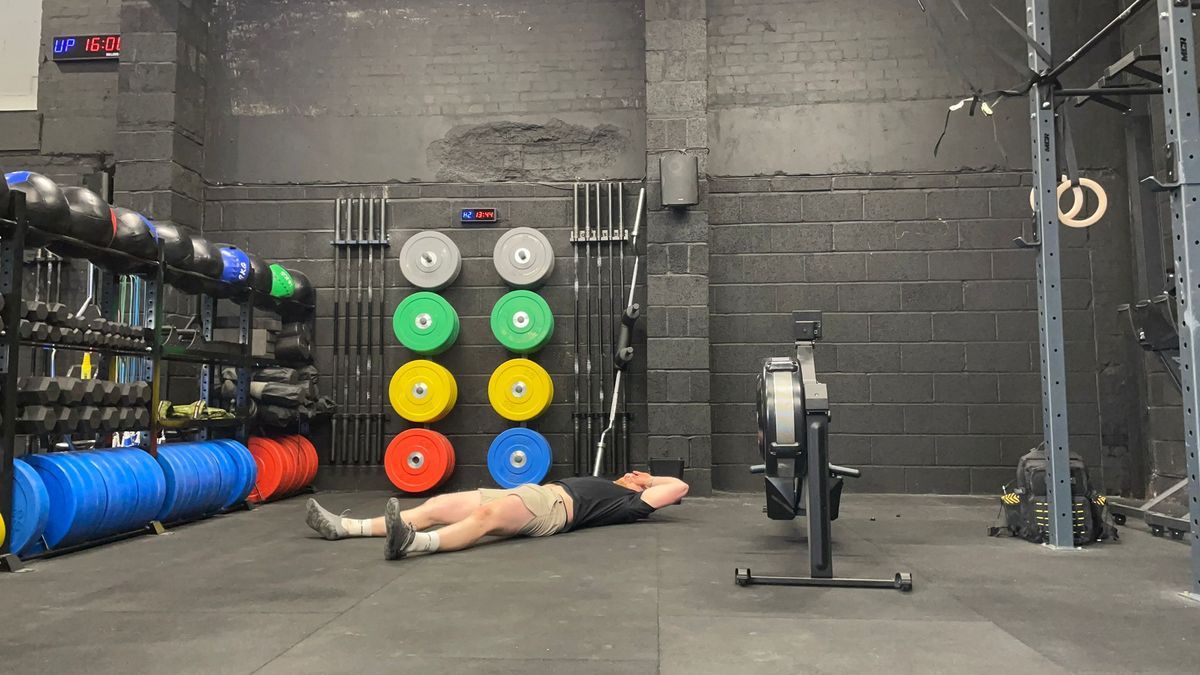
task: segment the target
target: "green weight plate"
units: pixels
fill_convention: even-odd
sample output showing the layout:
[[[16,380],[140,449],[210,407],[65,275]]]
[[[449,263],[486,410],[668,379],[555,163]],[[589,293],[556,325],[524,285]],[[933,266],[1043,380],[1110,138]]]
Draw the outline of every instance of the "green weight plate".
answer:
[[[294,294],[295,288],[295,284],[289,272],[284,268],[277,264],[271,264],[270,269],[272,274],[271,295],[276,298],[290,298]]]
[[[399,342],[417,354],[426,355],[434,355],[444,352],[454,344],[460,332],[460,323],[458,315],[449,302],[435,293],[422,291],[412,294],[399,304],[394,314],[393,325],[394,332]]]
[[[492,331],[498,342],[510,351],[521,355],[537,352],[547,343],[554,331],[554,318],[549,306],[543,298],[534,292],[523,290],[518,290],[507,293],[499,299],[492,310],[490,323]]]

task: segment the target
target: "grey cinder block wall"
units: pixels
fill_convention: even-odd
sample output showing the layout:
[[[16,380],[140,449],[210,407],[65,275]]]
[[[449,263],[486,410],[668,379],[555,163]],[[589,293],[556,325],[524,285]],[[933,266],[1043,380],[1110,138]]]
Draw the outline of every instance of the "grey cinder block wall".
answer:
[[[760,359],[790,350],[787,316],[792,309],[824,310],[828,335],[817,356],[834,400],[834,457],[867,468],[854,490],[992,494],[1010,475],[1016,458],[1040,439],[1033,256],[1010,245],[1028,224],[1028,132],[1024,99],[1001,102],[994,117],[953,115],[936,157],[947,106],[970,89],[1009,85],[1021,78],[989,45],[1021,63],[1024,46],[984,0],[963,0],[969,25],[946,3],[930,3],[928,15],[910,0],[573,0],[552,3],[512,0],[485,3],[279,0],[48,2],[83,16],[104,11],[138,49],[122,59],[120,77],[105,72],[78,84],[110,92],[112,110],[77,128],[94,130],[55,150],[100,166],[116,164],[118,190],[143,207],[308,271],[322,294],[318,361],[329,363],[332,203],[337,196],[389,196],[393,242],[423,228],[446,227],[468,258],[463,280],[448,293],[464,318],[463,344],[446,355],[465,392],[461,409],[442,424],[461,454],[454,488],[488,483],[481,453],[500,426],[479,392],[500,357],[482,320],[502,290],[488,259],[498,230],[452,228],[453,209],[486,201],[501,208],[505,226],[529,225],[546,230],[565,257],[572,180],[619,180],[648,186],[646,316],[634,386],[638,447],[645,455],[682,457],[697,491],[758,489],[744,467],[755,460],[751,387]],[[1099,227],[1064,235],[1072,442],[1111,492],[1140,492],[1150,434],[1138,383],[1146,366],[1112,309],[1133,294],[1126,168],[1119,116],[1085,108],[1072,118],[1083,166],[1109,190],[1112,211]],[[701,204],[679,212],[658,208],[658,157],[680,149],[699,157]],[[1077,43],[1121,4],[1078,0],[1054,4],[1058,49]],[[562,391],[570,390],[570,334],[563,329],[542,357]],[[559,473],[569,455],[567,401],[539,424],[554,443]],[[569,264],[564,264],[545,292],[560,319],[569,316]],[[1119,53],[1108,45],[1080,68],[1081,85]],[[40,113],[48,119],[64,107],[51,85]],[[44,63],[43,82],[75,75]],[[1023,3],[1007,0],[995,6],[1019,20]],[[387,298],[391,306],[412,289],[398,285]],[[396,346],[391,368],[410,357]]]
[[[6,171],[18,167],[42,173],[65,185],[82,185],[82,177],[111,165],[116,147],[115,137],[118,78],[117,64],[110,62],[65,64],[59,65],[50,60],[52,40],[56,35],[121,32],[120,0],[43,0],[42,5],[42,52],[37,57],[39,62],[38,107],[36,111],[0,111],[0,162]]]

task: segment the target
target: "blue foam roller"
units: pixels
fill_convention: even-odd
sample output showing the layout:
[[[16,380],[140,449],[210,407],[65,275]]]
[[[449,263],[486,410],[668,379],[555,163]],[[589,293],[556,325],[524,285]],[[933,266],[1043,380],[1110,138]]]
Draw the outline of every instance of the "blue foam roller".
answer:
[[[520,427],[507,430],[498,435],[490,445],[487,460],[489,470],[494,480],[504,488],[512,488],[520,485],[540,483],[547,473],[551,465],[552,455],[549,443],[544,436],[528,428]]]

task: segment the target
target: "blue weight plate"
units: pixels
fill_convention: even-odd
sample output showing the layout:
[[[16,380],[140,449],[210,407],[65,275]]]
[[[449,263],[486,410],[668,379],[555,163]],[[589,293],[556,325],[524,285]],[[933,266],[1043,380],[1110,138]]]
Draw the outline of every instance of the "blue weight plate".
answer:
[[[191,464],[183,461],[183,453],[179,450],[180,443],[158,446],[157,460],[164,475],[165,488],[163,503],[155,519],[164,522],[172,522],[177,519],[180,512],[186,507],[189,500],[193,499],[195,480]]]
[[[245,444],[239,441],[230,441],[231,445],[227,446],[235,449],[237,454],[245,465],[247,470],[246,477],[246,482],[242,487],[238,500],[239,502],[247,500],[254,490],[258,479],[258,465],[253,455]]]
[[[190,457],[196,464],[199,470],[201,490],[201,495],[197,503],[197,515],[209,514],[215,512],[223,501],[221,468],[212,452],[211,446],[206,442],[192,444],[190,451]]]
[[[208,487],[205,483],[207,477],[202,473],[203,467],[197,460],[194,449],[194,443],[182,443],[176,445],[175,451],[177,460],[184,469],[188,478],[187,488],[174,516],[175,520],[183,520],[192,519],[201,514],[204,501],[207,496]]]
[[[551,447],[544,436],[528,428],[519,427],[510,429],[498,435],[490,445],[487,460],[489,470],[496,483],[505,488],[512,488],[524,484],[539,484],[548,472],[552,459]]]
[[[40,539],[46,527],[50,513],[50,497],[41,475],[22,459],[14,459],[14,481],[11,513],[13,521],[9,524],[10,550],[17,555],[24,553],[29,546]]]
[[[85,540],[103,513],[103,501],[96,505],[96,483],[100,482],[99,477],[76,461],[72,461],[67,453],[28,455],[27,462],[36,469],[43,480],[50,498],[50,515],[44,532],[46,543],[51,549]]]
[[[126,520],[136,501],[136,493],[130,494],[131,480],[121,468],[108,456],[97,452],[81,452],[74,455],[99,474],[103,482],[106,496],[104,511],[99,524],[93,533],[92,537],[102,537],[122,531]]]
[[[129,522],[132,527],[145,526],[154,516],[162,503],[154,504],[154,513],[146,515],[153,499],[151,478],[147,473],[147,466],[138,461],[135,453],[146,454],[140,450],[125,448],[109,451],[109,456],[116,460],[132,475],[136,496],[134,505],[129,516]]]
[[[239,441],[229,440],[224,441],[226,448],[232,450],[235,455],[245,467],[245,481],[240,490],[236,501],[241,502],[246,500],[254,489],[257,479],[257,464],[247,446]]]
[[[85,490],[82,494],[82,502],[85,507],[79,514],[84,520],[86,526],[78,538],[70,537],[63,544],[84,542],[100,536],[107,504],[107,485],[103,475],[98,468],[85,459],[77,452],[54,453],[65,461],[74,464],[83,478]]]
[[[166,484],[164,475],[161,467],[148,452],[138,449],[129,449],[119,451],[124,460],[136,472],[138,484],[138,507],[135,517],[136,521],[141,524],[146,524],[155,519],[163,504],[165,498]]]
[[[165,499],[166,493],[166,483],[162,468],[152,456],[147,453],[139,451],[141,455],[138,461],[145,464],[151,487],[150,498],[147,504],[146,520],[150,520],[155,518]]]
[[[46,543],[51,548],[56,546],[75,529],[81,504],[82,480],[77,470],[46,455],[28,455],[25,460],[38,474],[47,490],[49,501],[49,515],[44,532]],[[36,540],[31,550],[39,550]]]
[[[111,455],[121,463],[132,473],[135,483],[137,496],[135,508],[131,512],[129,520],[133,527],[143,527],[155,518],[162,505],[165,489],[165,480],[160,466],[147,452],[138,448],[126,448],[112,451]]]
[[[241,487],[241,469],[228,454],[224,448],[215,442],[208,442],[202,446],[205,450],[216,462],[218,466],[219,482],[219,488],[214,502],[210,504],[209,510],[213,512],[223,510],[230,494]]]
[[[239,502],[239,497],[246,498],[241,496],[241,491],[246,485],[246,463],[242,458],[235,446],[231,446],[227,441],[215,441],[212,445],[217,453],[223,454],[233,467],[233,472],[230,476],[228,488],[224,494],[226,498],[221,505],[221,509],[226,509]]]

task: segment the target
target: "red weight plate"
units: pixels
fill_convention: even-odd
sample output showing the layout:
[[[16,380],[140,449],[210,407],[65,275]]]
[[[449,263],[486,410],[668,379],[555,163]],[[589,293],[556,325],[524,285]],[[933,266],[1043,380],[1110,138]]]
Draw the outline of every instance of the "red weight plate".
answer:
[[[283,461],[283,477],[277,497],[284,497],[289,496],[294,493],[299,486],[302,477],[301,472],[300,455],[297,449],[290,444],[276,439],[265,439],[276,447]]]
[[[301,435],[294,436],[308,459],[309,473],[304,485],[311,485],[317,474],[319,463],[319,456],[314,444],[308,439]]]
[[[452,475],[456,467],[456,455],[453,447],[448,438],[443,437],[445,441],[445,449],[447,456],[447,466],[444,474],[438,485],[439,487],[447,482]]]
[[[437,487],[446,477],[453,458],[452,447],[448,439],[438,432],[421,428],[414,428],[397,435],[389,444],[384,458],[385,469],[390,481],[399,489],[407,493],[418,493],[427,492]]]
[[[283,477],[283,461],[280,452],[275,445],[264,438],[252,437],[248,441],[247,446],[253,457],[257,468],[256,483],[247,500],[254,503],[266,501],[278,493]]]
[[[301,437],[297,435],[292,435],[279,438],[277,441],[291,449],[296,455],[298,464],[297,473],[297,485],[293,486],[293,490],[298,490],[308,486],[311,482],[310,474],[315,473],[310,465],[310,459],[303,444],[300,441]]]
[[[302,448],[295,440],[294,436],[286,436],[273,439],[287,450],[296,460],[297,465],[293,483],[290,488],[290,491],[296,491],[304,486],[308,470],[306,458]]]

